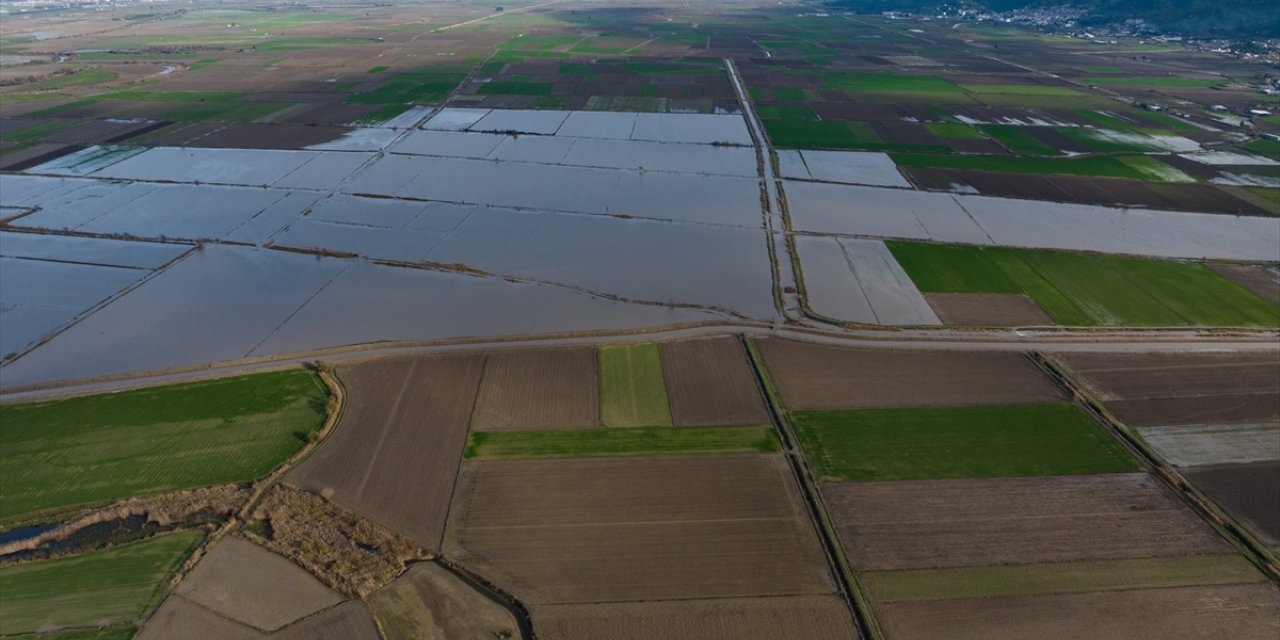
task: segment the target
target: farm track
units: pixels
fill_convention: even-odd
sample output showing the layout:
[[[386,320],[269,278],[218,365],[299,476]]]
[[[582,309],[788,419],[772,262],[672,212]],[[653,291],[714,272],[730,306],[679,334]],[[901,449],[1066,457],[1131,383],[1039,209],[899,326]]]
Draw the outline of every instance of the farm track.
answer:
[[[777,392],[765,367],[762,357],[752,339],[740,336],[742,346],[748,357],[752,372],[782,446],[783,453],[794,475],[809,513],[811,523],[819,535],[831,572],[848,607],[860,637],[866,640],[880,640],[883,636],[871,610],[870,603],[850,564],[838,537],[835,525],[827,510],[817,486],[816,478],[806,458],[798,448],[798,441],[781,407]]]
[[[1030,350],[1059,353],[1081,352],[1120,353],[1185,353],[1191,351],[1276,352],[1275,333],[1180,329],[1059,331],[989,330],[825,330],[803,327],[780,327],[766,323],[713,321],[656,327],[648,330],[603,331],[514,336],[502,338],[406,341],[368,343],[264,357],[245,358],[205,364],[0,388],[0,402],[15,402],[94,393],[306,366],[320,360],[332,364],[392,355],[491,351],[514,348],[612,344],[728,335],[771,336],[822,345],[935,351],[1022,352]]]

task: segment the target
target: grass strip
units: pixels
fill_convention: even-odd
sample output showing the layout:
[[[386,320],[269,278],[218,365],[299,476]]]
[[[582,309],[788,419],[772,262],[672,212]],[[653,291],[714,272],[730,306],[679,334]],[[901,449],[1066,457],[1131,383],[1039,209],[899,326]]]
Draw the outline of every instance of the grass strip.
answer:
[[[774,429],[768,426],[743,426],[745,427],[650,428],[499,432],[474,432],[470,434],[465,452],[467,459],[516,458],[568,458],[637,455],[738,452],[773,452],[780,449]]]
[[[627,345],[606,346],[599,348],[601,419],[605,427],[671,427],[672,423],[659,352],[656,343]]]

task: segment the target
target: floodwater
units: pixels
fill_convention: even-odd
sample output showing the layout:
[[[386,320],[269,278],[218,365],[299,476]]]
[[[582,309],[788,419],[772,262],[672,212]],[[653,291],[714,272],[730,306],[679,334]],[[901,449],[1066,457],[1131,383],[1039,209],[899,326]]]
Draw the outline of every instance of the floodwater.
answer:
[[[815,312],[834,319],[869,324],[898,325],[937,325],[941,322],[908,276],[881,241],[851,238],[802,237],[797,239],[810,303]]]
[[[1269,218],[1132,209],[890,189],[787,181],[786,189],[791,217],[796,230],[826,234],[887,238],[918,239],[944,242],[1087,251],[1184,258],[1208,258],[1280,261],[1280,221]]]
[[[0,369],[4,386],[12,387],[72,377],[89,377],[174,367],[185,367],[240,358],[386,340],[439,339],[606,329],[633,329],[723,317],[703,311],[624,303],[553,286],[515,283],[505,280],[242,247],[206,246],[62,333],[54,340]]]

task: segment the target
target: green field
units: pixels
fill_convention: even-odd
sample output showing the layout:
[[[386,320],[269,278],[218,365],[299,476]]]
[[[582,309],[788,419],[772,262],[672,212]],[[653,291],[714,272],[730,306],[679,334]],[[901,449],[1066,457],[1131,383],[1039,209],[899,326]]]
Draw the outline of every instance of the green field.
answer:
[[[1212,326],[1280,326],[1280,310],[1198,263],[1116,256],[989,247],[966,247],[892,241],[885,243],[922,293],[1026,293],[1057,323],[1074,326],[1111,325],[1159,326],[1203,325]]]
[[[855,95],[862,93],[913,93],[924,94],[922,98],[940,94],[962,95],[964,91],[958,86],[937,76],[927,75],[908,75],[885,73],[828,72],[821,74],[824,88],[844,90]]]
[[[657,344],[635,344],[633,345],[605,346],[599,349],[600,385],[600,407],[602,423],[606,427],[671,427],[672,423],[659,352]]]
[[[1259,138],[1242,145],[1244,149],[1256,153],[1275,159],[1280,159],[1280,141]]]
[[[549,95],[553,88],[552,83],[515,81],[496,81],[482,84],[476,93],[483,94],[516,95],[527,95],[534,96]]]
[[[874,130],[869,122],[861,121],[816,120],[812,119],[770,119],[762,112],[761,121],[771,141],[778,147],[808,149],[855,149],[892,151],[949,152],[949,147],[938,145],[912,145],[885,143]]]
[[[978,598],[1070,593],[1224,584],[1255,583],[1266,578],[1240,555],[1226,555],[1089,561],[1046,564],[870,572],[863,574],[860,579],[871,600],[877,602],[913,601],[962,598]]]
[[[1013,153],[1020,155],[1029,155],[1050,156],[1061,155],[1059,150],[1040,141],[1030,134],[1024,127],[1013,125],[983,125],[978,128]]]
[[[0,406],[0,420],[5,430],[4,448],[0,448],[0,522],[16,520],[44,511],[102,502],[123,497],[229,482],[241,482],[260,477],[300,448],[324,419],[327,391],[314,373],[292,370],[34,403]]]
[[[1103,77],[1085,77],[1076,79],[1083,83],[1101,86],[1127,86],[1140,87],[1147,86],[1177,88],[1211,88],[1224,83],[1227,79],[1213,79],[1191,78],[1172,76],[1131,76]]]
[[[1077,175],[1081,176],[1125,178],[1139,180],[1161,180],[1182,181],[1181,177],[1173,180],[1175,174],[1182,174],[1153,158],[1142,156],[1033,157],[1027,158],[1002,156],[952,155],[932,155],[893,153],[892,158],[898,166],[942,168],[1020,173]]]
[[[964,89],[972,93],[980,95],[994,94],[1005,95],[1041,96],[1080,96],[1081,92],[1068,87],[1054,86],[1020,85],[980,84],[978,85],[962,85]]]
[[[39,629],[73,627],[126,626],[137,623],[160,599],[164,592],[166,579],[190,553],[201,537],[200,532],[187,531],[170,534],[81,555],[50,560],[42,560],[0,567],[0,592],[3,596],[4,615],[0,617],[0,635],[35,632]]]
[[[434,104],[444,99],[466,78],[467,70],[461,67],[443,67],[427,67],[409,72],[395,73],[388,77],[383,85],[371,91],[354,94],[345,100],[350,103],[377,104]]]
[[[469,435],[465,458],[566,458],[635,455],[740,452],[773,452],[780,448],[773,428],[765,426],[751,427],[728,427],[599,429],[566,431],[490,432],[474,432]]]
[[[1074,404],[1038,404],[1032,405],[978,406],[807,411],[792,413],[792,422],[805,452],[822,481],[871,481],[1050,475],[1139,471],[1136,461]]]
[[[943,138],[963,140],[981,140],[986,138],[978,129],[967,124],[957,123],[926,123],[926,128],[937,137]]]

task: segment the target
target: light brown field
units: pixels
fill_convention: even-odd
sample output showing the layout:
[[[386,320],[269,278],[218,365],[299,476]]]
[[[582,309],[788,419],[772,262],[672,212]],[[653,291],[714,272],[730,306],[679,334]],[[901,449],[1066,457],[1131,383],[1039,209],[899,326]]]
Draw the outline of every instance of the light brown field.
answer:
[[[498,638],[519,636],[517,624],[509,611],[476,591],[446,569],[434,563],[419,563],[395,581],[371,595],[368,601],[383,629],[386,640],[490,640]]]
[[[1065,396],[1026,358],[1018,353],[922,351],[883,349],[847,349],[772,338],[757,340],[769,371],[788,409],[818,409],[1032,403],[1061,401]]]
[[[990,640],[1048,638],[1056,640],[1128,640],[1136,638],[1159,638],[1163,640],[1272,640],[1280,635],[1280,595],[1274,586],[1265,584],[1173,588],[1078,594],[980,599],[903,602],[876,605],[872,608],[888,640]]]
[[[1106,474],[1102,475],[827,484],[822,490],[852,564],[861,570],[933,568],[1003,564],[1224,553],[1229,549],[1217,534],[1148,474]]]
[[[983,326],[1040,326],[1056,324],[1029,296],[1017,294],[930,293],[925,295],[926,300],[944,324],[952,325]]]
[[[134,640],[170,640],[180,638],[186,640],[254,640],[271,637],[269,635],[233,621],[179,596],[169,596],[148,620],[136,636]]]
[[[779,455],[708,455],[590,459],[469,461],[464,468],[444,549],[449,556],[530,604],[734,597],[830,593],[834,590],[825,560],[787,464]]]
[[[538,637],[545,640],[650,640],[656,638],[697,638],[701,640],[774,640],[782,638],[803,638],[807,640],[852,640],[858,637],[847,606],[839,596],[799,596],[739,599],[554,605],[534,607],[531,612]]]
[[[672,417],[676,426],[752,425],[770,423],[756,379],[750,368],[745,350],[736,338],[661,343],[659,347]]]
[[[381,640],[375,622],[366,608],[360,602],[348,601],[301,620],[273,633],[265,633],[233,621],[180,596],[170,596],[144,625],[134,640]]]
[[[217,544],[179,585],[175,592],[189,600],[227,617],[262,630],[274,631],[294,621],[340,602],[343,596],[325,586],[301,568],[286,559],[243,539],[229,536]]]
[[[1210,268],[1254,294],[1276,306],[1280,306],[1280,268],[1269,265],[1213,264],[1207,264]]]
[[[1184,474],[1201,490],[1224,508],[1265,544],[1274,547],[1280,546],[1280,461],[1243,465],[1226,465],[1183,470]]]
[[[1280,419],[1280,351],[1263,352],[1126,354],[1074,353],[1057,355],[1056,359],[1103,400],[1129,426],[1154,426],[1240,422],[1262,422]]]
[[[438,549],[457,470],[466,437],[467,425],[481,372],[483,357],[476,354],[373,361],[338,367],[338,375],[347,390],[348,404],[334,434],[285,479],[289,484],[327,496],[344,507],[383,524],[428,549]]]
[[[471,428],[478,431],[496,431],[591,428],[600,426],[599,410],[598,363],[595,348],[586,348],[512,351],[492,354],[488,356]]]

